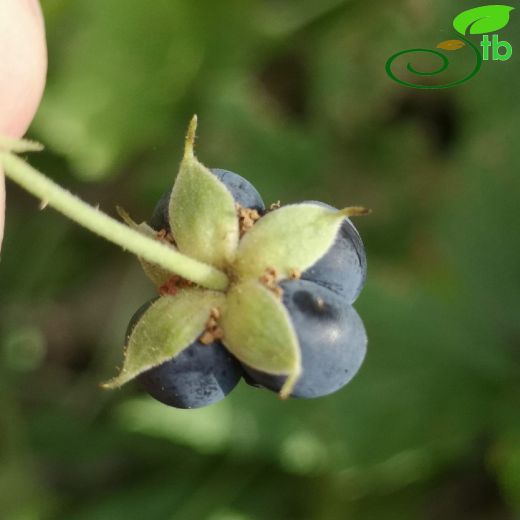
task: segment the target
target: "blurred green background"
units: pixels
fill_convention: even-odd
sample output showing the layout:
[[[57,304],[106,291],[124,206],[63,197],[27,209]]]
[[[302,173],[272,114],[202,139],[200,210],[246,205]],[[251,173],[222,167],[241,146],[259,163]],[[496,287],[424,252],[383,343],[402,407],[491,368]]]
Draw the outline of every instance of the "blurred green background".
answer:
[[[56,519],[295,520],[511,519],[520,517],[520,231],[519,207],[520,68],[517,12],[501,36],[513,43],[514,55],[507,63],[488,62],[473,80],[455,89],[427,91],[404,88],[385,75],[384,61],[395,52],[452,38],[451,19],[472,2],[426,1],[250,0],[221,2],[177,0],[44,0],[50,56],[48,90],[29,135],[47,144],[45,153],[29,157],[33,165],[114,216],[116,203],[123,206],[139,221],[147,219],[160,195],[172,184],[181,156],[183,133],[193,112],[199,115],[198,155],[206,165],[234,170],[254,183],[267,202],[320,199],[337,206],[362,204],[374,209],[373,216],[355,221],[368,249],[369,273],[366,287],[356,305],[369,333],[369,352],[363,368],[351,384],[337,394],[313,401],[279,401],[275,395],[240,384],[225,401],[200,411],[173,410],[155,402],[132,383],[115,392],[102,391],[97,384],[113,375],[121,361],[124,331],[131,314],[154,293],[134,258],[84,231],[51,210],[39,211],[37,201],[9,182],[6,235],[0,268],[0,518],[10,520]]]

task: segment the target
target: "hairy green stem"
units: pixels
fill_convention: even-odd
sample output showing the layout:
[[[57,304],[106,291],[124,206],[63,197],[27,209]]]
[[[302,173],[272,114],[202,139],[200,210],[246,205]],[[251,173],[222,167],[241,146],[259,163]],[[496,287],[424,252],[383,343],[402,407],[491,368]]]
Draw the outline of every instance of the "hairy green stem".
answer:
[[[43,203],[52,207],[80,225],[142,258],[163,268],[207,288],[215,290],[223,290],[227,288],[229,281],[225,273],[211,266],[186,256],[169,247],[138,232],[117,221],[106,214],[91,206],[61,187],[19,158],[8,152],[0,152],[0,163],[4,168],[6,176],[43,201]]]

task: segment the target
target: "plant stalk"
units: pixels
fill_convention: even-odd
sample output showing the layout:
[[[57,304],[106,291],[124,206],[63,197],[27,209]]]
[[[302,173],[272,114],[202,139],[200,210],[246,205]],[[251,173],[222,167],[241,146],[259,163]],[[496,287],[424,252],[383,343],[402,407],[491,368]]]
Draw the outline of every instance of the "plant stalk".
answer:
[[[170,247],[152,239],[130,228],[97,209],[91,206],[58,185],[21,159],[8,152],[0,152],[0,165],[4,168],[5,175],[29,192],[42,200],[44,206],[49,205],[83,227],[134,254],[148,261],[206,288],[216,290],[225,290],[229,284],[229,280],[225,273],[211,266],[182,254]]]

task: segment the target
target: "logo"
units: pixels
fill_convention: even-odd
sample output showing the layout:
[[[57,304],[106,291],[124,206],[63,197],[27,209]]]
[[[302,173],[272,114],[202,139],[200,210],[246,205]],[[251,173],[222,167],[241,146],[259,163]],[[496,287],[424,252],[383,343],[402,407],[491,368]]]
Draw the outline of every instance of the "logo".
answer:
[[[510,13],[514,8],[506,5],[488,5],[466,10],[455,17],[453,21],[453,27],[461,35],[454,39],[442,41],[435,47],[440,50],[421,48],[403,50],[392,55],[386,62],[386,72],[391,79],[404,86],[419,89],[443,89],[458,86],[468,81],[478,73],[484,61],[506,61],[511,58],[513,50],[509,42],[500,40],[498,34],[489,35],[503,28],[509,23]],[[464,48],[469,51],[474,63],[473,68],[461,79],[438,85],[414,83],[410,80],[399,78],[394,71],[396,60],[406,55],[419,54],[440,60],[439,65],[436,69],[427,71],[418,70],[410,61],[405,66],[408,76],[413,75],[425,78],[440,74],[448,69],[450,62],[446,54],[440,51],[453,52]],[[469,39],[469,35],[482,35],[482,41],[477,45]]]

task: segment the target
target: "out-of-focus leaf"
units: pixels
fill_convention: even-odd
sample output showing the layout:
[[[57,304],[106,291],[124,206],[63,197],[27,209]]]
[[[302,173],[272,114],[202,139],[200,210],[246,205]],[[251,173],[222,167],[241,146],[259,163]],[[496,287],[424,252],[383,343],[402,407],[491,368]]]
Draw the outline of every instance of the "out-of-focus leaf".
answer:
[[[492,451],[491,462],[501,484],[502,488],[508,499],[514,507],[516,512],[520,513],[520,430],[515,433],[500,439]]]
[[[140,0],[94,0],[87,2],[72,2],[65,6],[57,19],[60,28],[51,26],[49,31],[50,63],[49,79],[44,97],[35,125],[37,132],[52,149],[65,155],[70,161],[74,170],[85,178],[96,179],[103,177],[132,156],[148,148],[167,131],[178,100],[185,92],[201,64],[203,50],[197,35],[197,22],[190,3],[179,0],[153,2],[153,8],[144,9]],[[63,29],[68,34],[67,43],[62,45],[60,38]]]
[[[204,408],[196,412],[177,409],[169,410],[168,414],[164,414],[164,404],[146,398],[133,399],[123,403],[117,410],[117,420],[125,430],[145,434],[153,437],[165,439],[176,444],[185,445],[202,453],[218,453],[228,449],[232,433],[231,410],[229,404],[225,400],[212,406]]]

